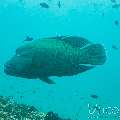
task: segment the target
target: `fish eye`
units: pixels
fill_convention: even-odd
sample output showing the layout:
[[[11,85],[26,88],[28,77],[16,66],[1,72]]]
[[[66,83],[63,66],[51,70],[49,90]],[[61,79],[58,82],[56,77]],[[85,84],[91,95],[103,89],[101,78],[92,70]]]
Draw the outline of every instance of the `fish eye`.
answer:
[[[16,53],[16,57],[30,57],[32,55],[30,54],[25,52],[23,53]]]
[[[17,57],[21,56],[19,55],[21,54],[16,54]]]

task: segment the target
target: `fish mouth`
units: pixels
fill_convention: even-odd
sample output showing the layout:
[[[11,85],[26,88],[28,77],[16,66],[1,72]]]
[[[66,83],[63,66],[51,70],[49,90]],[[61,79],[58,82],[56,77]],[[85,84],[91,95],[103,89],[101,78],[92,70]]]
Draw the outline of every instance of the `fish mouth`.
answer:
[[[9,63],[5,63],[7,64],[4,64],[4,73],[11,76],[19,77],[23,78],[27,78],[31,79],[36,78],[36,74],[34,75],[32,74],[34,73],[30,74],[26,72],[22,72],[16,69],[18,68],[13,64]]]
[[[15,72],[15,67],[13,67],[13,65],[7,63],[5,64],[4,65],[4,72],[7,74],[13,75]]]

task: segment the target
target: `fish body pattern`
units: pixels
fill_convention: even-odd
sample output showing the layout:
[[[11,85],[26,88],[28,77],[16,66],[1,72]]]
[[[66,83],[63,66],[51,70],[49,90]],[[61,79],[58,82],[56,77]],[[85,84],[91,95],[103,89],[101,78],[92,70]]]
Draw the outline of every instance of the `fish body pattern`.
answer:
[[[14,76],[26,78],[31,79],[39,78],[43,81],[49,84],[53,84],[54,82],[48,77],[53,76],[59,76],[57,77],[66,76],[72,76],[86,71],[97,66],[97,65],[101,65],[105,63],[106,59],[106,54],[103,45],[99,44],[94,44],[89,41],[86,39],[81,37],[71,36],[62,36],[60,37],[43,38],[41,39],[35,40],[20,47],[16,50],[16,54],[5,64],[5,73]]]

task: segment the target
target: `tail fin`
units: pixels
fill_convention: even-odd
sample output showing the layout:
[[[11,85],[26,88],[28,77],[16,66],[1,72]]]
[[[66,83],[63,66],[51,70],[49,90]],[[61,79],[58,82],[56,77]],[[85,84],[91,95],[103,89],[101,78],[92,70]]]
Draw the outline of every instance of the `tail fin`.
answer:
[[[82,49],[83,53],[82,51],[81,58],[82,58],[81,62],[84,64],[99,65],[101,65],[105,63],[106,59],[106,55],[104,47],[100,44],[94,44],[90,45]]]

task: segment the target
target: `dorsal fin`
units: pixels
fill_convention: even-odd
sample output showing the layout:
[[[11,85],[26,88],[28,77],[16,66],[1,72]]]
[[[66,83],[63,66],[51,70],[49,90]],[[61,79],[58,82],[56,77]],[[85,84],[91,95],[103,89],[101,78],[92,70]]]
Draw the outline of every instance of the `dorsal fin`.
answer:
[[[60,40],[65,42],[69,44],[74,47],[80,47],[81,48],[86,46],[87,45],[91,44],[91,42],[86,39],[81,37],[71,36],[69,37],[65,37],[61,39]]]
[[[84,38],[75,36],[59,36],[55,37],[48,38],[50,39],[54,39],[63,41],[68,44],[69,44],[74,47],[80,47],[81,48],[86,46],[87,45],[91,44],[92,43],[88,40]]]

